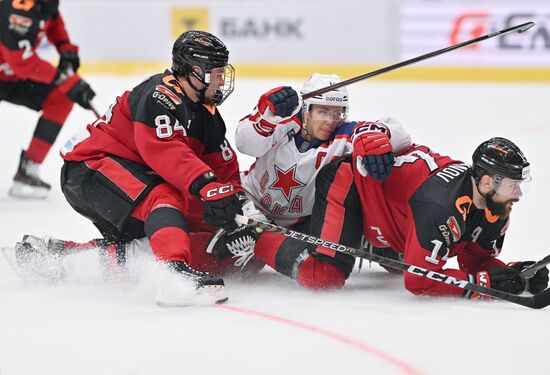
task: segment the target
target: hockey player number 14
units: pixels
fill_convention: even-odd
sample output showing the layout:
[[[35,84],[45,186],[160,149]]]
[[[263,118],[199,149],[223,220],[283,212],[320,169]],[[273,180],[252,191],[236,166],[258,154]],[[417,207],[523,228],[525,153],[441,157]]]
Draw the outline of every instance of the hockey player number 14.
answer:
[[[419,150],[414,150],[408,154],[399,156],[397,156],[393,167],[399,167],[406,163],[413,163],[420,159],[424,160],[431,173],[432,172],[439,168],[434,158],[429,154],[423,151]]]

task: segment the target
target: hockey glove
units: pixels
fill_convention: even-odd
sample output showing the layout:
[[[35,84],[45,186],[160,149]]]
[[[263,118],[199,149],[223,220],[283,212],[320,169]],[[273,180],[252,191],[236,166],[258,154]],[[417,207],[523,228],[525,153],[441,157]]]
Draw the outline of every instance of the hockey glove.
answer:
[[[59,46],[58,50],[60,57],[59,65],[58,66],[58,70],[68,73],[76,73],[80,65],[80,61],[78,53],[78,47],[69,43],[64,43]]]
[[[538,294],[545,290],[548,286],[549,280],[549,271],[547,267],[544,267],[536,272],[534,276],[528,279],[527,286],[527,290],[533,294]],[[513,268],[520,272],[527,268],[535,263],[534,261],[524,261],[522,262],[517,262],[509,263],[508,266]]]
[[[210,242],[207,247],[207,252],[212,254],[217,260],[222,260],[229,257],[237,258],[235,265],[236,266],[244,268],[248,262],[254,255],[254,246],[259,235],[259,234],[255,229],[245,226],[240,226],[230,232],[228,232],[223,229],[218,230]]]
[[[199,194],[203,202],[204,218],[206,224],[218,227],[223,227],[230,231],[236,227],[235,218],[236,214],[242,214],[241,203],[238,196],[238,190],[230,183],[223,184],[212,180],[200,189]]]
[[[264,131],[271,133],[280,121],[291,116],[296,110],[299,104],[299,99],[295,90],[288,86],[282,86],[273,89],[262,95],[259,100],[257,107],[261,119],[259,124]]]
[[[375,179],[383,181],[391,174],[391,170],[394,163],[394,156],[389,137],[384,132],[371,130],[372,126],[376,125],[376,123],[363,123],[355,128],[352,136],[353,148],[353,158],[358,163],[358,167],[364,169],[368,175]]]
[[[476,278],[476,284],[489,288],[500,290],[500,291],[512,294],[519,294],[523,292],[526,286],[526,281],[520,276],[518,270],[510,267],[499,266],[487,271],[482,271],[477,273]],[[491,297],[474,292],[472,295],[472,299],[489,299]]]
[[[96,96],[95,92],[91,89],[90,85],[80,78],[68,92],[67,95],[70,100],[78,104],[85,109],[91,109],[90,101]]]
[[[266,114],[266,109],[269,108],[271,114],[284,118],[291,116],[295,110],[299,103],[297,92],[289,86],[281,86],[283,87],[278,87],[271,90],[261,96],[258,104],[258,108],[261,115]]]

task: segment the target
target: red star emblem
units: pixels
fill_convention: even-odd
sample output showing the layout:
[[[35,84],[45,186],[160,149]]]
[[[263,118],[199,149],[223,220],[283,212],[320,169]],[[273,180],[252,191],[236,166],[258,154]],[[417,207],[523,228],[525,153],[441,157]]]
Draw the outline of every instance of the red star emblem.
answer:
[[[290,201],[290,197],[293,189],[305,186],[303,183],[295,179],[296,165],[292,166],[288,170],[284,171],[275,164],[276,179],[274,183],[269,187],[272,189],[276,189],[281,190],[284,195],[288,201]]]

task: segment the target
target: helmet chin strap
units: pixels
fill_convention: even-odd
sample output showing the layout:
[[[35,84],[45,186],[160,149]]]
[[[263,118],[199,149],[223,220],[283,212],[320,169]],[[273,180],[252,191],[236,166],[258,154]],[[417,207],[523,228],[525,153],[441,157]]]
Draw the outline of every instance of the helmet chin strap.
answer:
[[[192,82],[190,78],[190,74],[185,74],[185,78],[187,82],[193,90],[199,94],[199,102],[203,104],[209,104],[211,103],[207,100],[205,95],[208,87],[208,85],[203,82],[202,78],[201,78],[194,72],[193,71],[194,76],[205,86],[201,89],[197,88]]]

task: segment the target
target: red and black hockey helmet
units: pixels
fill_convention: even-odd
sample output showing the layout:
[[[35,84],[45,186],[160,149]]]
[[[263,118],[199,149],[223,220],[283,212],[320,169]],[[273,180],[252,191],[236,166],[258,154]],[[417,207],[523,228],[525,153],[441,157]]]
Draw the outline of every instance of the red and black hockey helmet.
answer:
[[[209,71],[214,68],[227,66],[229,52],[223,42],[214,35],[207,32],[193,30],[182,33],[174,43],[172,51],[172,72],[183,75],[191,73],[193,66],[199,66],[203,73]]]
[[[491,176],[498,175],[502,177],[507,177],[514,180],[525,180],[530,178],[529,171],[530,164],[518,146],[508,139],[499,137],[494,137],[480,144],[474,152],[472,157],[473,165],[472,163],[473,176],[478,181],[482,176],[487,174]]]

